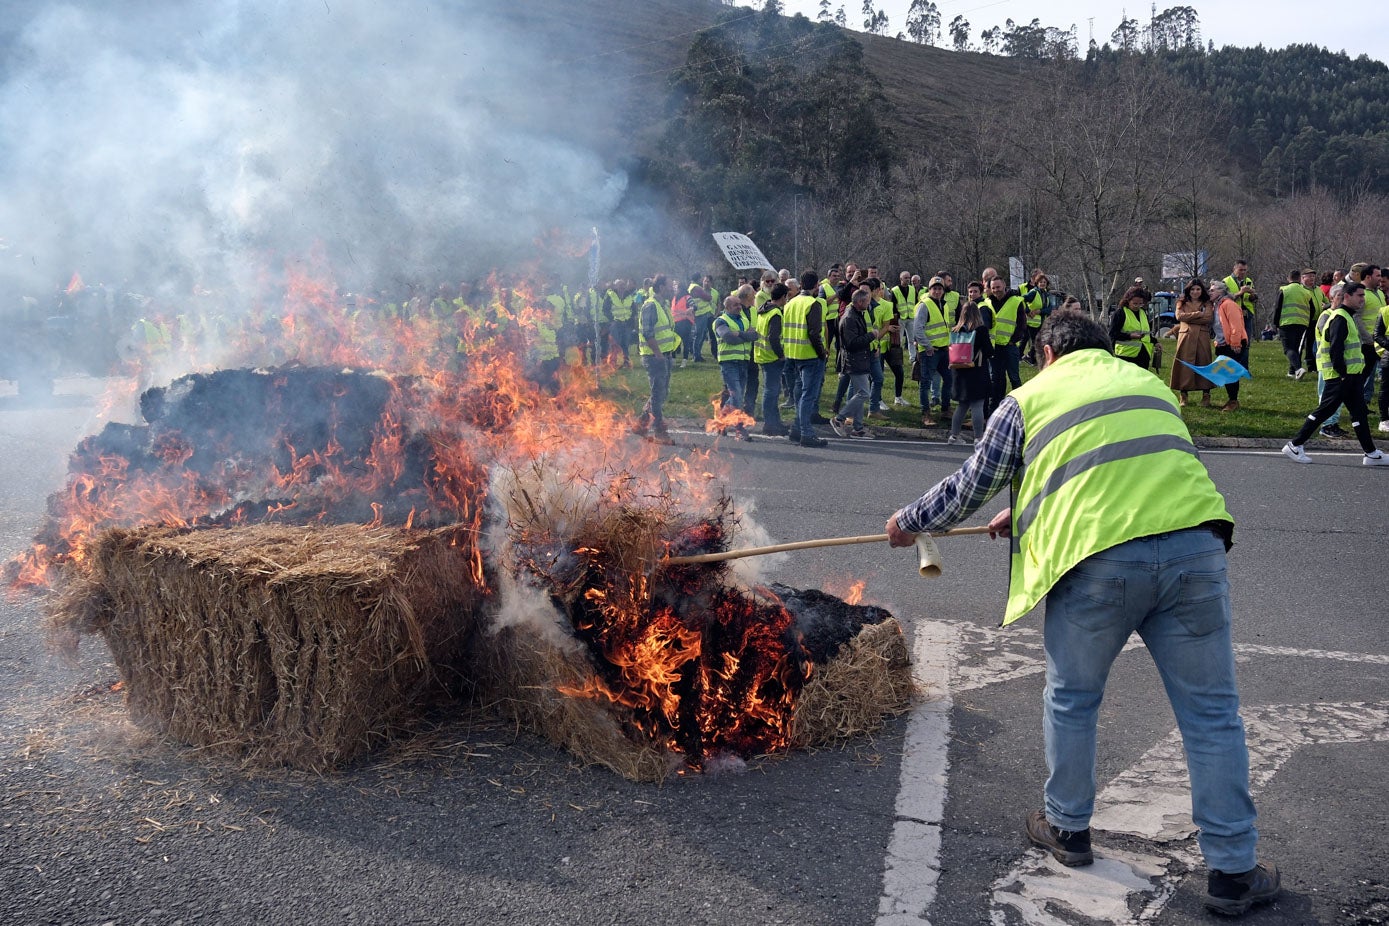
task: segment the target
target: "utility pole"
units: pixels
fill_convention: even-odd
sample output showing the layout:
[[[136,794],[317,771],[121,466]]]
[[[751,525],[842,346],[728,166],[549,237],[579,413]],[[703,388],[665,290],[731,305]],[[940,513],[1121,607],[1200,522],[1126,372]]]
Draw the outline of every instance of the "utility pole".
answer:
[[[800,270],[799,251],[799,206],[801,195],[798,193],[794,195],[793,214],[793,235],[794,239],[793,250],[793,274],[799,274]]]

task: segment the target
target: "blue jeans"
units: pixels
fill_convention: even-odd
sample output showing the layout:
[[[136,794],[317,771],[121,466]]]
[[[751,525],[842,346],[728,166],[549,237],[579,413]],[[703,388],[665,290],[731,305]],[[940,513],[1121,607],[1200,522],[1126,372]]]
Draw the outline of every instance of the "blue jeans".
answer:
[[[745,364],[745,378],[743,394],[743,400],[740,407],[749,417],[755,417],[756,400],[758,394],[760,373],[758,364],[750,359]]]
[[[818,410],[825,369],[825,361],[818,358],[804,359],[793,359],[788,361],[793,371],[797,390],[796,411],[796,421],[790,428],[803,439],[816,437],[813,421]]]
[[[662,354],[650,354],[640,356],[648,377],[651,394],[643,408],[640,421],[643,427],[650,423],[658,432],[665,429],[663,410],[668,393],[672,366],[672,357]]]
[[[695,359],[702,361],[705,341],[713,341],[712,326],[715,315],[695,316],[694,325],[694,341],[693,352]]]
[[[740,358],[732,361],[720,361],[719,366],[725,393],[722,403],[722,409],[742,409],[744,404],[744,397],[747,384],[748,361]],[[745,428],[739,424],[738,428],[741,432]]]
[[[951,415],[953,375],[949,367],[948,348],[926,348],[922,349],[919,355],[921,375],[920,386],[920,405],[923,416],[928,415],[933,405],[941,405],[943,416]],[[926,350],[932,350],[931,354],[927,355]]]
[[[763,385],[762,402],[763,429],[769,433],[781,432],[784,427],[780,417],[779,402],[783,368],[785,364],[785,360],[776,360],[768,363],[761,364]]]
[[[1157,666],[1183,738],[1192,793],[1192,817],[1200,828],[1199,843],[1209,868],[1230,872],[1248,871],[1256,862],[1255,810],[1249,791],[1248,754],[1236,687],[1224,542],[1205,528],[1135,539],[1090,556],[1064,575],[1047,595],[1044,636],[1047,665],[1044,716],[1046,756],[1050,774],[1045,789],[1046,818],[1060,829],[1076,831],[1088,828],[1094,805],[1097,717],[1110,667],[1132,632],[1138,632]]]
[[[884,381],[884,368],[883,359],[880,353],[872,352],[870,356],[870,371],[871,393],[869,404],[869,411],[877,411],[881,404]]]
[[[847,399],[840,416],[843,419],[852,421],[854,430],[862,430],[864,426],[864,414],[865,404],[871,393],[871,373],[866,373],[849,374],[850,386]]]

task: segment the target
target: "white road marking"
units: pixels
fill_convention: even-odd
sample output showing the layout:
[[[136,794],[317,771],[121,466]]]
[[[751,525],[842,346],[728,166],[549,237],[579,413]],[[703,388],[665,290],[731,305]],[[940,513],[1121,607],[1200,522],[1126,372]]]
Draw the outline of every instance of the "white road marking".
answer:
[[[1103,838],[1098,839],[1094,866],[1066,869],[1040,850],[1030,848],[1015,867],[994,883],[990,920],[995,926],[1022,923],[1032,926],[1064,926],[1077,922],[1140,923],[1150,921],[1166,906],[1181,879],[1200,862],[1190,815],[1190,795],[1179,731],[1173,730],[1135,765],[1115,778],[1097,797],[1097,811],[1092,820],[1092,829],[1138,836],[1154,842],[1155,854],[1137,854],[1103,847]],[[1314,744],[1389,741],[1389,701],[1330,704],[1263,705],[1243,708],[1251,761],[1251,789],[1257,796],[1298,748]],[[1140,910],[1133,914],[1130,905],[1136,899]]]
[[[913,658],[914,672],[924,696],[911,712],[907,724],[893,831],[885,861],[884,884],[876,923],[880,926],[921,926],[929,923],[925,914],[935,900],[938,881],[942,823],[947,784],[949,728],[952,705],[950,679],[957,643],[957,626],[946,622],[922,621],[914,626]]]
[[[960,662],[953,668],[953,691],[961,692],[1043,673],[1045,669],[1041,631],[1027,627],[996,628],[962,623],[959,627]],[[1389,655],[1340,651],[1332,651],[1237,643],[1234,647],[1237,656],[1265,656],[1316,659],[1371,665],[1389,665]],[[1124,647],[1124,653],[1145,647],[1135,634]]]

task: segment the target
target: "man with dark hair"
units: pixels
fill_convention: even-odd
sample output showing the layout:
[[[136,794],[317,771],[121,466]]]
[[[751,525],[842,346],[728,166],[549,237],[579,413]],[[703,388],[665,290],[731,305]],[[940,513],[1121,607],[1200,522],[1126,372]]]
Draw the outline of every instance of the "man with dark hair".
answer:
[[[787,361],[794,374],[796,414],[789,428],[789,439],[806,447],[823,447],[829,443],[815,434],[814,425],[822,388],[827,354],[824,341],[823,300],[817,297],[819,279],[814,270],[807,270],[800,276],[801,294],[787,302],[783,310],[783,345]]]
[[[1023,617],[1045,598],[1044,637],[1046,676],[1043,718],[1048,768],[1044,808],[1026,817],[1027,838],[1066,866],[1093,862],[1089,826],[1094,807],[1097,719],[1109,671],[1131,634],[1137,631],[1160,672],[1184,741],[1198,841],[1210,870],[1204,904],[1220,913],[1237,914],[1274,897],[1280,888],[1277,868],[1257,863],[1255,809],[1250,795],[1247,744],[1238,711],[1226,562],[1234,522],[1198,455],[1169,388],[1149,372],[1113,356],[1104,328],[1080,311],[1056,310],[1037,334],[1039,373],[1001,401],[969,460],[919,499],[891,515],[886,526],[892,546],[911,546],[917,533],[944,530],[964,520],[1008,485],[1014,502],[988,524],[995,535],[1011,538],[1011,571],[1005,625]],[[1163,504],[1135,504],[1135,499],[1164,498]]]
[[[1273,323],[1279,330],[1283,350],[1288,362],[1288,378],[1299,380],[1311,369],[1315,369],[1315,339],[1309,336],[1312,320],[1320,313],[1315,271],[1310,269],[1289,271],[1287,284],[1280,288],[1275,304]]]
[[[671,443],[663,415],[664,404],[668,395],[673,358],[680,345],[668,303],[674,292],[668,279],[663,275],[656,275],[649,289],[649,296],[638,311],[639,354],[648,377],[650,392],[633,433],[646,437],[649,428],[654,441],[665,444]]]
[[[1254,326],[1258,297],[1255,291],[1254,282],[1248,275],[1248,262],[1240,257],[1234,262],[1231,275],[1224,279],[1229,296],[1239,304],[1244,317],[1245,331],[1254,331]]]
[[[1370,432],[1363,383],[1370,373],[1355,317],[1363,308],[1365,297],[1364,283],[1346,282],[1340,296],[1341,304],[1322,314],[1316,329],[1318,370],[1324,382],[1320,404],[1307,417],[1296,436],[1282,448],[1283,454],[1295,462],[1305,464],[1313,461],[1302,447],[1315,431],[1344,403],[1351,416],[1352,429],[1365,454],[1361,462],[1367,466],[1389,466],[1389,457],[1375,447]]]

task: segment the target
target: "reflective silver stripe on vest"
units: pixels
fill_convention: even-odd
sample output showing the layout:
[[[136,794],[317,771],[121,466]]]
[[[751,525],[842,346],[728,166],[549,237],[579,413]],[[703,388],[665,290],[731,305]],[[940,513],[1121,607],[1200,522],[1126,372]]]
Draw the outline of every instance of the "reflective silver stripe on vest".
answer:
[[[1180,411],[1170,402],[1154,396],[1122,396],[1103,400],[1084,405],[1056,417],[1027,441],[1024,450],[1024,464],[1030,464],[1052,440],[1067,430],[1088,420],[1128,410],[1149,410],[1166,411],[1180,419]]]
[[[1021,513],[1014,518],[1013,535],[1017,539],[1024,535],[1037,515],[1043,501],[1071,480],[1100,465],[1171,450],[1179,450],[1200,458],[1196,448],[1188,439],[1175,435],[1155,435],[1113,443],[1077,456],[1052,472],[1041,489]]]

